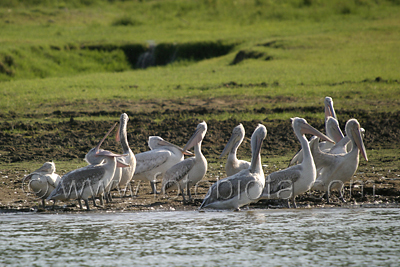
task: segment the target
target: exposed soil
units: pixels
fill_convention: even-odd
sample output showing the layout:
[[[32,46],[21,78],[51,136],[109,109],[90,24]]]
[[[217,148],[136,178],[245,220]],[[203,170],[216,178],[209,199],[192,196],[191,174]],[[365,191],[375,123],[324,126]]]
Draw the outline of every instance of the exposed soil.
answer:
[[[199,122],[195,117],[205,114],[215,114],[221,112],[244,112],[249,110],[237,108],[251,101],[294,101],[289,98],[242,99],[238,100],[224,98],[204,100],[195,104],[188,101],[170,102],[147,102],[111,101],[101,106],[105,109],[99,110],[98,103],[84,103],[86,110],[95,110],[90,112],[80,111],[64,111],[72,109],[69,102],[48,114],[1,114],[2,120],[0,124],[0,163],[38,162],[36,169],[45,161],[66,161],[74,159],[83,159],[86,153],[95,146],[112,124],[112,121],[82,121],[79,117],[112,115],[118,117],[121,112],[126,112],[130,118],[128,126],[128,140],[134,153],[139,153],[148,150],[147,143],[148,136],[158,135],[175,144],[183,146],[194,131]],[[109,210],[125,211],[148,210],[193,210],[198,208],[209,187],[216,179],[225,177],[224,165],[226,159],[218,159],[234,127],[241,122],[233,120],[221,121],[207,121],[208,131],[202,145],[202,150],[209,163],[209,168],[203,183],[193,189],[194,201],[184,205],[180,196],[173,195],[165,196],[149,194],[150,188],[148,184],[134,182],[128,197],[122,198],[117,190],[113,192],[114,198],[113,202],[94,209],[98,211]],[[311,207],[342,206],[357,203],[368,205],[397,205],[400,200],[400,171],[398,167],[385,168],[389,161],[400,161],[400,157],[393,159],[374,159],[373,163],[361,159],[359,169],[355,176],[356,184],[347,185],[345,192],[346,204],[339,201],[336,193],[332,194],[334,204],[327,205],[321,198],[322,194],[318,192],[308,192],[296,198],[299,207]],[[292,155],[301,147],[292,130],[290,121],[268,120],[268,114],[280,112],[298,112],[300,117],[303,112],[322,112],[322,107],[313,107],[270,110],[263,108],[251,112],[265,114],[265,120],[242,122],[246,130],[246,138],[239,150],[239,158],[250,159],[249,139],[258,122],[264,124],[268,130],[268,135],[262,147],[262,158],[266,173],[286,167],[288,162],[282,162],[278,164],[268,164],[269,158]],[[367,151],[398,147],[400,143],[400,113],[373,113],[362,110],[336,110],[343,129],[347,118],[356,117],[366,132],[364,140]],[[32,194],[23,192],[22,178],[35,169],[12,168],[0,168],[0,212],[31,211],[51,212],[37,207],[40,201]],[[56,211],[79,211],[76,200],[56,205]],[[108,138],[101,148],[119,152],[121,146],[112,138]],[[279,203],[271,201],[265,201],[249,206],[256,208],[281,207]],[[304,117],[312,125],[324,133],[324,124],[322,120]],[[63,122],[47,123],[45,118],[67,118]],[[30,123],[26,118],[44,119],[42,123]],[[152,119],[161,116],[169,118],[156,123]],[[60,176],[70,170],[59,170]],[[89,109],[90,105],[97,108]],[[81,103],[76,104],[79,108]]]

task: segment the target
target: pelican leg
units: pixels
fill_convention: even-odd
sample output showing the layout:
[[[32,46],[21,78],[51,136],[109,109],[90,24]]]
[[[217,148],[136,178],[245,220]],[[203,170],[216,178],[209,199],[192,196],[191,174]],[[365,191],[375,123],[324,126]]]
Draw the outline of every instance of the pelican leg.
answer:
[[[55,210],[55,206],[56,200],[53,200],[52,210]]]
[[[77,199],[79,204],[80,209],[83,209],[82,205],[81,200],[80,198]]]
[[[289,210],[291,206],[290,205],[290,199],[288,197],[287,202],[287,208],[289,208]]]
[[[157,192],[156,185],[157,184],[153,181],[150,182],[150,183],[152,190],[151,194],[159,194],[159,192]]]
[[[186,185],[186,190],[187,194],[189,197],[189,201],[192,201],[192,198],[190,190],[190,186],[189,183],[191,182],[187,182]]]
[[[344,204],[345,202],[346,204],[346,199],[345,201],[344,197],[342,193],[340,194],[340,198]]]
[[[293,196],[292,199],[292,203],[294,208],[298,208],[297,207],[295,199],[295,196]]]
[[[346,204],[346,200],[344,199],[343,192],[344,188],[342,187],[339,192],[340,192],[340,198],[344,204],[345,202]]]
[[[93,206],[97,207],[96,200],[97,199],[93,196],[92,198],[93,202]]]
[[[103,206],[104,206],[103,195],[100,195],[99,199],[100,201],[100,205]]]
[[[84,201],[88,211],[90,210],[89,203],[88,199],[85,199]]]
[[[294,208],[298,208],[297,207],[295,200],[294,188],[294,184],[292,184],[292,203]]]
[[[45,208],[45,199],[42,199],[42,204],[44,210]]]
[[[180,188],[181,194],[183,198],[183,203],[186,203],[186,197],[185,199],[184,189],[182,188]]]
[[[328,190],[325,194],[325,197],[328,204],[330,203],[329,197],[329,193]]]
[[[107,198],[108,196],[109,202],[112,202],[112,196],[110,191],[106,194]]]

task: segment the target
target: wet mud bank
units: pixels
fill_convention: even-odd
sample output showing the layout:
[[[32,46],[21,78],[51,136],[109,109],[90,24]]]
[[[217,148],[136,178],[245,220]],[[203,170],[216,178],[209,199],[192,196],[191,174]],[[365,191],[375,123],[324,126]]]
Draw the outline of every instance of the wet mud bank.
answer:
[[[164,196],[150,194],[150,186],[145,183],[133,182],[125,198],[121,192],[113,191],[114,201],[101,207],[93,207],[94,211],[140,211],[163,210],[197,210],[209,187],[218,179],[226,177],[224,168],[225,160],[218,158],[236,125],[242,123],[246,130],[246,137],[239,151],[240,158],[250,159],[250,136],[259,122],[267,126],[268,134],[262,147],[262,159],[266,173],[274,171],[278,168],[286,168],[288,162],[283,162],[279,167],[269,164],[269,158],[289,156],[301,147],[292,130],[290,121],[268,120],[268,114],[279,112],[293,112],[293,110],[273,110],[261,109],[252,112],[265,114],[265,120],[240,122],[235,120],[220,121],[207,120],[208,130],[202,145],[202,150],[209,163],[209,168],[204,180],[191,190],[195,200],[183,204],[181,196],[173,195]],[[42,116],[50,116],[67,119],[55,123],[43,122],[27,122],[28,113],[24,118],[14,115],[11,121],[9,116],[0,122],[0,165],[26,162],[65,161],[83,159],[86,153],[95,146],[112,124],[112,121],[79,120],[88,113],[53,112]],[[195,129],[198,122],[197,115],[214,114],[222,111],[217,104],[200,107],[182,108],[176,103],[168,109],[149,108],[148,112],[126,111],[130,117],[128,125],[128,141],[134,153],[139,153],[148,150],[147,143],[148,136],[157,135],[180,146],[184,146]],[[400,201],[400,168],[393,167],[389,173],[380,173],[377,169],[388,164],[389,158],[375,158],[373,164],[360,160],[360,165],[353,182],[345,187],[346,204],[340,201],[336,192],[332,195],[333,204],[328,204],[322,199],[322,193],[313,191],[297,197],[298,207],[331,207],[355,205],[397,205]],[[354,116],[366,131],[364,140],[367,151],[398,148],[400,144],[400,113],[372,113],[361,110],[336,110],[340,117],[340,124],[343,129],[346,121]],[[21,168],[11,169],[1,168],[0,179],[0,212],[51,212],[51,202],[46,210],[39,207],[40,201],[33,194],[28,192],[22,183],[23,177],[33,170]],[[57,203],[55,212],[70,212],[79,211],[76,201]],[[279,208],[283,205],[274,201],[261,201],[250,205],[250,208]],[[108,138],[101,147],[120,153],[120,145],[112,138]],[[311,125],[324,133],[324,121],[305,117]],[[154,117],[160,114],[169,115],[161,121],[154,123]],[[119,115],[121,111],[98,112],[100,117],[103,113]],[[245,112],[249,110],[239,110],[227,107],[224,111]],[[296,109],[300,117],[302,112],[310,112],[311,106],[308,110]],[[321,107],[315,107],[315,112],[321,112]],[[181,120],[188,115],[190,119]]]

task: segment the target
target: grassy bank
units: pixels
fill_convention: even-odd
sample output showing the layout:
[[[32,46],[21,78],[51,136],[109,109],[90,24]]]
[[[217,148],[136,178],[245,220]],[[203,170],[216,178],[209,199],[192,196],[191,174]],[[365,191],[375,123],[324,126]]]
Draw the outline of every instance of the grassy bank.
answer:
[[[0,114],[17,113],[50,113],[56,110],[67,111],[71,108],[86,111],[92,108],[91,102],[156,100],[181,99],[187,102],[194,98],[204,99],[215,98],[249,98],[248,108],[270,108],[314,105],[321,102],[325,95],[333,96],[339,108],[355,107],[373,111],[394,111],[398,110],[398,97],[393,97],[399,89],[398,63],[400,59],[400,21],[397,15],[400,10],[399,1],[314,1],[310,0],[264,1],[128,1],[48,1],[8,0],[0,3],[0,24],[2,31],[0,38],[0,88],[2,96],[0,100]],[[149,45],[155,45],[151,67],[143,69],[137,64],[140,57],[148,50]],[[280,102],[257,101],[261,96],[270,98],[289,97],[291,101]],[[228,116],[219,115],[218,119],[224,119]]]

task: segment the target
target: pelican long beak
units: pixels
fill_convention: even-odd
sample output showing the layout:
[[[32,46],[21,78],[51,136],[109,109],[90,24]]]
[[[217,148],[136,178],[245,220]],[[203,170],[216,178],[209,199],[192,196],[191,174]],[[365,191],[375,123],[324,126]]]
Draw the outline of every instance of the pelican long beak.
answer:
[[[117,154],[116,154],[110,151],[106,150],[102,150],[95,154],[96,157],[100,156],[115,157],[122,157],[125,155]]]
[[[355,141],[356,146],[357,146],[365,160],[368,161],[366,150],[364,145],[361,132],[359,128],[358,127],[356,128],[352,128],[351,131]]]
[[[307,134],[305,133],[311,134],[315,136],[320,137],[321,140],[327,141],[333,143],[335,143],[332,139],[322,133],[310,125],[308,124],[301,124],[301,128],[300,130],[301,134]]]
[[[193,147],[198,143],[202,141],[201,129],[197,129],[188,142],[183,149],[185,151]]]
[[[99,152],[100,147],[101,145],[112,131],[116,126],[117,125],[117,121],[109,130],[103,138],[98,144],[95,148],[96,154],[100,153]]]
[[[167,141],[163,140],[162,140],[158,142],[160,143],[159,144],[163,146],[170,146],[175,148],[179,150],[185,155],[191,156],[194,155],[192,152],[185,150],[178,146]]]
[[[219,158],[222,158],[223,157],[231,151],[236,140],[237,135],[235,134],[233,134],[230,138],[228,142],[222,152]]]
[[[330,116],[327,119],[326,123],[328,127],[327,128],[327,134],[333,138],[333,139],[336,143],[340,141],[344,136],[342,132],[336,119]]]
[[[120,159],[122,158],[117,158],[117,167],[123,168],[125,167],[129,167],[131,166],[122,160]]]
[[[120,136],[121,124],[120,124],[117,131],[115,138],[117,142],[120,142]]]

